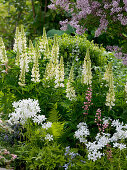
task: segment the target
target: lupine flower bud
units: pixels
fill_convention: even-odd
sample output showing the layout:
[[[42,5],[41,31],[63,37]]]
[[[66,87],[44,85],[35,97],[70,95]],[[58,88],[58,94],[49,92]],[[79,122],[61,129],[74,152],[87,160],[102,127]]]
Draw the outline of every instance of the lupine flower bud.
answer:
[[[0,37],[0,61],[4,64],[8,62],[7,55],[6,54],[5,45],[4,45],[2,37]]]
[[[67,84],[66,93],[66,97],[70,99],[68,100],[75,100],[76,98],[76,96],[74,88],[72,85],[72,82],[74,82],[73,67],[72,65],[71,69],[68,80]]]
[[[40,42],[39,49],[40,47],[40,52],[44,52],[46,48],[46,44],[48,44],[48,41],[46,33],[45,28],[43,28],[43,35],[41,40],[40,38]]]
[[[86,55],[85,59],[84,57],[84,62],[82,72],[82,77],[81,82],[85,84],[89,85],[93,82],[91,81],[92,77],[91,66],[90,54],[89,56],[89,50],[87,50]]]

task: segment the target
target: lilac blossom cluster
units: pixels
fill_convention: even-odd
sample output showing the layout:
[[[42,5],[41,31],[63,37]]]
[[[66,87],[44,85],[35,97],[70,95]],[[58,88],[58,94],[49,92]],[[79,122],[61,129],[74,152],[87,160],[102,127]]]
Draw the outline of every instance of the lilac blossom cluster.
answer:
[[[51,4],[48,7],[51,9],[55,10],[59,9],[63,14],[63,11],[69,14],[69,17],[71,14],[71,18],[67,19],[64,21],[60,21],[61,28],[62,30],[66,30],[67,29],[67,25],[69,24],[76,29],[76,33],[79,34],[81,34],[85,32],[86,28],[86,22],[87,24],[86,18],[91,15],[97,17],[95,18],[99,18],[99,22],[100,22],[99,26],[96,31],[95,34],[96,37],[100,35],[101,33],[106,31],[110,23],[112,23],[119,22],[122,26],[126,26],[127,24],[127,18],[126,14],[127,10],[127,1],[125,0],[119,1],[121,0],[116,0],[104,1],[100,2],[98,1],[82,0],[78,0],[75,2],[71,0],[51,0]],[[80,22],[83,21],[84,19],[84,22]]]
[[[122,48],[119,47],[114,45],[115,46],[107,46],[106,49],[110,51],[115,53],[114,56],[119,59],[122,59],[123,64],[126,65],[127,65],[127,54],[126,53],[122,53]]]

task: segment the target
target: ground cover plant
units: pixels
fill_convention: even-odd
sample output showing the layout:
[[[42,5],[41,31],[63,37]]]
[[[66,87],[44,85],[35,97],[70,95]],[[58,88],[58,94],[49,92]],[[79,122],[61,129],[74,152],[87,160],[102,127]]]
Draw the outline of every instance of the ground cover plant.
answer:
[[[2,167],[12,167],[15,169],[75,169],[126,169],[127,165],[127,126],[126,122],[127,106],[127,67],[123,64],[121,60],[116,58],[112,52],[106,51],[103,47],[88,41],[85,35],[81,36],[77,35],[73,36],[65,34],[61,36],[56,35],[52,38],[47,38],[45,29],[43,29],[43,36],[35,39],[33,42],[27,39],[23,26],[16,28],[13,50],[6,51],[4,40],[0,37],[0,73],[0,110],[1,114],[0,123],[0,162]]]

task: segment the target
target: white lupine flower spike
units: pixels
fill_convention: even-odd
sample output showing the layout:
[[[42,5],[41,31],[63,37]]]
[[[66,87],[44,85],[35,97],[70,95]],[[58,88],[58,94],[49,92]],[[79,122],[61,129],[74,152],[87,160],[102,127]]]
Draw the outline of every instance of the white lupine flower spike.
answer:
[[[55,76],[55,85],[56,83],[55,88],[61,87],[64,87],[64,68],[63,57],[61,57],[60,62],[61,63],[56,65]]]
[[[76,100],[76,96],[74,88],[72,85],[72,84],[74,81],[73,69],[73,65],[71,68],[71,69],[68,80],[67,84],[66,93],[66,97],[70,99],[68,100]]]
[[[115,104],[115,96],[114,89],[113,78],[112,67],[112,63],[110,63],[109,62],[108,67],[104,76],[104,79],[108,82],[109,86],[109,90],[106,97],[106,102],[105,104],[107,107],[108,105],[111,110],[112,106],[116,105]]]
[[[92,81],[92,75],[91,66],[91,62],[89,53],[89,49],[87,49],[86,56],[84,59],[84,61],[82,71],[82,77],[81,82],[88,85],[91,85]]]
[[[0,37],[0,62],[4,64],[8,62],[8,58],[7,57],[4,43],[2,37]]]
[[[34,57],[36,58],[33,58],[33,62],[34,62],[32,70],[32,74],[31,77],[32,77],[31,81],[36,82],[34,83],[40,82],[40,78],[39,69],[39,63],[38,62],[40,61],[38,61],[40,57],[40,54],[38,49],[38,45],[36,43],[35,52],[35,56]]]
[[[45,28],[43,28],[43,34],[41,40],[40,38],[40,42],[39,46],[40,52],[45,52],[46,48],[46,46],[48,43],[48,41]]]

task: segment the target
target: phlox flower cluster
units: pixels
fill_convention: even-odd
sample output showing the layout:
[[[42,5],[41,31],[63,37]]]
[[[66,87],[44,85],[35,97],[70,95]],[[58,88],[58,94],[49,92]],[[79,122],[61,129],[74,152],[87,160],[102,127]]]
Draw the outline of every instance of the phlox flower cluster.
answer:
[[[0,62],[4,64],[8,62],[8,61],[7,57],[4,43],[2,37],[0,37]]]
[[[85,144],[88,151],[88,159],[91,160],[95,161],[105,155],[106,152],[107,157],[108,158],[110,159],[112,156],[111,146],[117,148],[121,150],[126,148],[126,145],[120,141],[124,141],[127,137],[127,124],[120,123],[119,120],[113,120],[111,123],[111,127],[114,127],[115,129],[115,133],[112,135],[108,133],[104,133],[103,131],[100,132],[96,135],[95,140],[96,141],[92,142],[87,141],[86,137],[90,134],[88,129],[86,123],[82,122],[77,126],[78,130],[75,132],[74,137],[78,139]],[[108,119],[104,119],[104,120],[103,124],[107,123]],[[111,119],[108,120],[111,121]],[[109,148],[110,145],[110,150]],[[104,150],[105,152],[103,152]]]
[[[74,88],[72,85],[72,84],[74,81],[73,69],[73,65],[71,68],[71,69],[68,80],[67,85],[66,92],[66,96],[70,101],[71,99],[71,101],[76,99],[76,96]]]
[[[42,128],[46,130],[52,126],[52,122],[45,122],[44,124],[44,122],[46,119],[45,115],[43,115],[37,114],[41,112],[39,105],[38,100],[32,99],[28,98],[30,99],[26,99],[20,100],[17,102],[13,102],[12,104],[14,108],[14,112],[13,112],[9,114],[9,118],[8,123],[11,125],[15,124],[19,124],[23,125],[28,121],[26,120],[30,119],[35,123],[42,126]],[[46,140],[52,141],[53,139],[53,135],[50,135],[48,132],[45,137],[45,141]]]
[[[74,137],[78,139],[79,139],[80,142],[86,143],[87,142],[86,138],[89,134],[90,136],[90,133],[88,129],[87,124],[83,122],[80,122],[77,126],[78,130],[75,132]]]
[[[89,87],[88,88],[86,94],[86,95],[85,99],[88,101],[84,102],[84,106],[82,108],[84,109],[84,113],[82,114],[87,115],[88,115],[89,107],[94,103],[91,102],[92,96],[92,90],[91,86]]]
[[[28,118],[30,118],[35,122],[39,124],[43,124],[41,123],[46,120],[45,116],[43,115],[38,115],[36,114],[41,112],[39,105],[38,100],[32,99],[28,98],[30,99],[26,99],[20,100],[17,102],[13,102],[12,104],[14,108],[14,112],[10,113],[9,115],[10,119],[7,121],[11,124],[17,124],[19,123],[23,125],[25,124]]]

